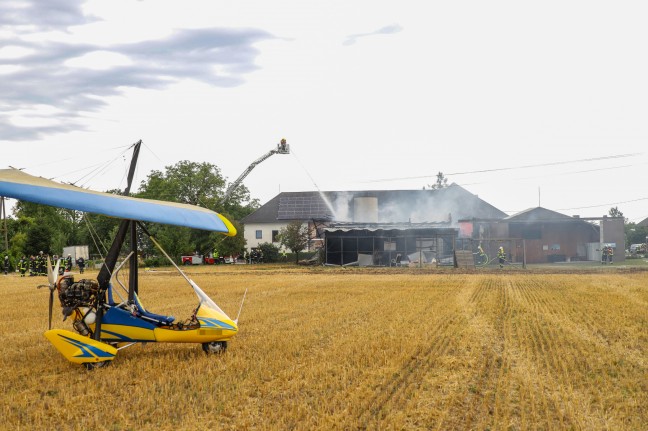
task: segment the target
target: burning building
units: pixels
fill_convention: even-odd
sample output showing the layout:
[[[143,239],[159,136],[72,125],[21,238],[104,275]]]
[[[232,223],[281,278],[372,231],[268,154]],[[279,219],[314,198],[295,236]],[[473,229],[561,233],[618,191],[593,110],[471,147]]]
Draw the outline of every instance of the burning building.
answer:
[[[389,265],[413,260],[429,262],[448,258],[454,249],[454,240],[458,235],[458,220],[467,218],[502,219],[507,215],[455,183],[448,187],[435,190],[342,191],[312,192],[285,192],[278,195],[258,210],[243,219],[247,246],[251,248],[265,242],[276,242],[279,231],[291,221],[300,221],[308,224],[314,232],[310,247],[324,247],[327,263],[342,265],[361,261],[376,265]]]

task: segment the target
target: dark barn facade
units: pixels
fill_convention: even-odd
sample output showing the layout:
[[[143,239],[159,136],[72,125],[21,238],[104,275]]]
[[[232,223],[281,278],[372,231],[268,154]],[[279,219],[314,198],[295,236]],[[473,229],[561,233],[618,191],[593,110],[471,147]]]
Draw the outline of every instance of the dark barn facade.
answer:
[[[340,223],[331,225],[324,229],[325,247],[325,263],[331,265],[347,265],[355,263],[361,266],[389,266],[434,264],[452,264],[454,246],[458,233],[458,229],[452,228],[447,224],[420,223],[386,224],[371,223],[363,224]]]

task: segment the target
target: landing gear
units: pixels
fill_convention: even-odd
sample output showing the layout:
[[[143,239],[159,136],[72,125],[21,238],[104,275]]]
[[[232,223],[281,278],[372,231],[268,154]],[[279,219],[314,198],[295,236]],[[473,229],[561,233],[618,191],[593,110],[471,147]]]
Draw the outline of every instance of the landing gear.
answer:
[[[202,347],[203,351],[207,354],[218,354],[223,353],[226,351],[227,347],[227,342],[225,341],[213,341],[215,342],[203,343],[202,342]]]
[[[95,362],[93,363],[89,362],[82,364],[84,365],[86,369],[91,371],[96,369],[105,367],[109,365],[112,361],[103,361],[99,362]]]

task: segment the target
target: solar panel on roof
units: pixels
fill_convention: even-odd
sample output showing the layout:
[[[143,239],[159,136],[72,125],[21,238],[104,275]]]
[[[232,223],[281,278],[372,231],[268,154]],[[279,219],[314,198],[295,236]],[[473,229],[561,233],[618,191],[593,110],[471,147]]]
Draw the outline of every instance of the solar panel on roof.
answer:
[[[281,197],[279,203],[278,215],[277,219],[284,220],[328,219],[332,219],[332,215],[326,204],[320,196],[288,196],[286,197]]]

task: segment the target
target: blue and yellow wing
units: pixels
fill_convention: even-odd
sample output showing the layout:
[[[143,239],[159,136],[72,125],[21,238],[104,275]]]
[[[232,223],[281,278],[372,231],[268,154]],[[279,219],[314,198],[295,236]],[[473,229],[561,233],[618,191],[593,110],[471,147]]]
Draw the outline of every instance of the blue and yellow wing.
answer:
[[[104,215],[124,219],[161,223],[224,233],[229,236],[236,236],[236,229],[225,217],[213,211],[197,206],[163,201],[135,198],[89,190],[70,185],[58,183],[47,179],[30,175],[16,169],[5,169],[0,171],[0,196],[8,197],[51,206]]]

